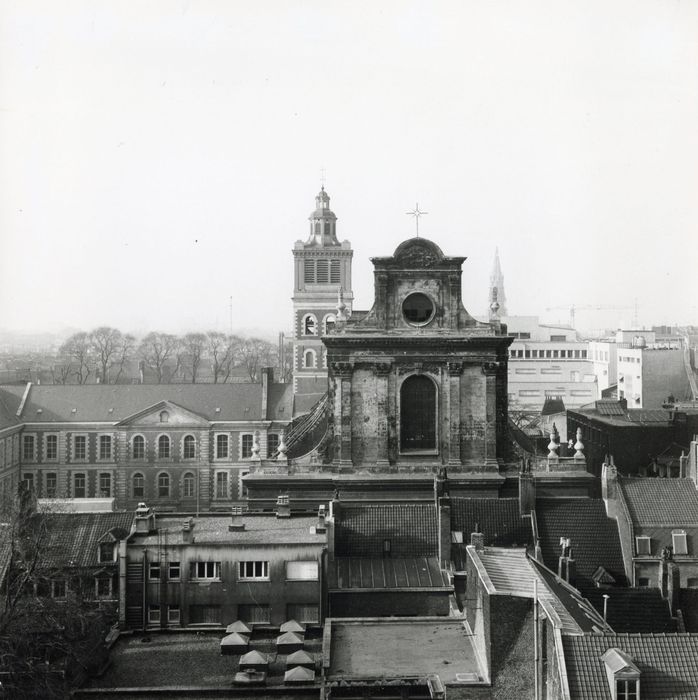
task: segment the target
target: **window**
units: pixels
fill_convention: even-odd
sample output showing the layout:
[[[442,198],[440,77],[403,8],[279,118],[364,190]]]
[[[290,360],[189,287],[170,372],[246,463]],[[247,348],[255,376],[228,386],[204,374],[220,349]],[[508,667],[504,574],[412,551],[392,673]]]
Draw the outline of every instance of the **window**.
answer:
[[[196,580],[207,579],[220,579],[221,563],[219,562],[190,562],[190,579]]]
[[[519,390],[519,393],[518,391],[520,397],[537,397],[541,395],[541,394],[540,390]]]
[[[221,610],[220,605],[212,605],[194,604],[189,606],[189,620],[190,624],[221,624]]]
[[[314,262],[313,260],[304,260],[304,282],[309,283],[314,283],[315,279]]]
[[[170,450],[170,438],[166,435],[161,435],[158,439],[158,458],[170,458],[171,455]]]
[[[238,492],[240,498],[247,498],[248,491],[244,481],[244,477],[249,474],[249,470],[240,470],[239,475],[239,483]]]
[[[86,498],[86,475],[83,473],[78,473],[74,475],[74,498]]]
[[[638,700],[639,696],[638,689],[638,682],[635,678],[631,680],[616,680],[616,700]]]
[[[167,620],[168,624],[180,624],[180,606],[176,604],[171,604],[167,606]]]
[[[636,542],[636,553],[638,556],[643,555],[650,555],[651,551],[651,541],[649,537],[645,536],[639,536],[635,538]]]
[[[427,295],[417,292],[409,295],[405,298],[402,304],[403,315],[406,321],[412,325],[425,325],[432,319],[435,313],[435,308],[433,303]]]
[[[183,477],[182,486],[182,496],[185,498],[193,498],[195,495],[195,481],[194,476],[191,472],[187,472]]]
[[[114,562],[115,544],[111,542],[99,543],[98,554],[98,561],[101,563]]]
[[[519,333],[519,338],[522,339],[529,339],[532,337],[531,336],[530,332],[523,332]]]
[[[55,472],[51,472],[45,474],[45,497],[50,498],[55,498],[57,491],[57,475]]]
[[[557,335],[551,334],[550,338],[550,342],[565,342],[566,340],[566,336],[564,335]]]
[[[163,498],[168,498],[170,495],[170,479],[169,474],[165,473],[158,474],[158,497]]]
[[[67,593],[67,587],[65,579],[56,579],[51,581],[51,596],[54,598],[65,598]]]
[[[46,440],[45,459],[47,460],[54,461],[58,459],[58,435],[47,435]]]
[[[314,581],[318,580],[318,561],[288,561],[286,564],[286,580],[310,580]]]
[[[239,580],[268,580],[268,561],[241,561],[239,564]]]
[[[315,360],[316,358],[315,352],[312,350],[306,350],[304,354],[303,365],[304,368],[315,368],[316,364]]]
[[[698,577],[688,577],[686,580],[686,587],[689,588],[694,589],[698,588]]]
[[[135,473],[132,478],[132,492],[133,498],[142,498],[145,496],[144,479],[143,474],[139,473]]]
[[[303,335],[317,335],[317,322],[315,317],[311,314],[305,316],[303,320]]]
[[[672,532],[672,539],[673,553],[683,555],[687,554],[687,540],[685,531],[681,530]]]
[[[242,622],[249,623],[270,623],[270,610],[269,605],[241,604],[238,607],[238,617]]]
[[[317,605],[299,604],[287,604],[287,620],[295,620],[300,623],[319,623],[319,608]]]
[[[649,578],[644,577],[640,577],[639,579],[638,577],[638,587],[643,587],[641,588],[649,587],[650,583]]]
[[[325,317],[324,322],[324,333],[329,334],[333,332],[336,324],[336,319],[334,315],[330,314]]]
[[[99,476],[99,491],[100,497],[107,498],[111,497],[111,473],[101,473]]]
[[[242,458],[249,458],[252,456],[253,438],[253,434],[243,434],[241,437],[241,454]]]
[[[76,435],[73,439],[73,459],[77,461],[86,460],[87,456],[87,436],[83,435]]]
[[[160,562],[149,562],[149,580],[160,580]]]
[[[159,419],[161,423],[168,423],[169,421],[169,413],[166,411],[161,411],[159,415]]]
[[[339,284],[341,279],[340,264],[340,260],[331,260],[330,265],[330,284]]]
[[[216,436],[216,459],[227,459],[229,455],[229,439],[228,435],[220,434]]]
[[[29,491],[34,491],[34,473],[26,473],[22,475],[22,481],[26,486]]]
[[[140,460],[145,458],[145,440],[144,436],[140,435],[136,435],[133,439],[132,444],[132,458],[136,460]]]
[[[436,388],[433,382],[427,377],[423,375],[414,375],[407,378],[403,383],[400,389],[400,447],[401,451],[418,450],[436,450]]]
[[[183,445],[183,459],[195,459],[196,455],[196,444],[194,436],[190,435],[184,436]]]
[[[316,281],[319,283],[325,283],[325,284],[329,282],[329,261],[325,259],[321,259],[316,261]]]
[[[169,562],[168,569],[168,578],[171,580],[180,580],[181,574],[180,561],[173,561]]]
[[[26,461],[34,461],[35,449],[35,435],[24,435],[23,440],[22,459]]]
[[[270,433],[267,437],[267,455],[269,459],[277,452],[279,444],[279,435],[274,433]]]
[[[227,472],[216,472],[216,498],[228,498],[228,476]]]
[[[111,459],[112,447],[112,439],[110,435],[99,435],[99,459],[103,460],[107,460]]]
[[[109,577],[100,577],[96,579],[96,592],[97,598],[112,598],[112,579]]]
[[[152,604],[148,606],[148,624],[159,624],[161,619],[160,609],[160,605],[152,605]]]

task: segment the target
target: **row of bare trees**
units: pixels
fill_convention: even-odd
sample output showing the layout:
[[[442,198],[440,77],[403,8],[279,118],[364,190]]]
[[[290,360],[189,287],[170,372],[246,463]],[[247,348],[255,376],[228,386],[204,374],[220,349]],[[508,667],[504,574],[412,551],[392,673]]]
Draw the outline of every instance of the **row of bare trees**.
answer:
[[[90,331],[75,333],[60,347],[58,360],[53,367],[53,382],[62,384],[113,383],[143,380],[154,383],[185,382],[200,382],[221,383],[231,381],[233,377],[242,377],[250,381],[258,381],[261,366],[271,366],[277,368],[277,378],[286,382],[290,373],[290,353],[283,353],[289,361],[280,358],[277,346],[261,338],[249,338],[212,331],[205,333],[188,333],[182,336],[152,331],[140,340],[115,328],[103,326]]]

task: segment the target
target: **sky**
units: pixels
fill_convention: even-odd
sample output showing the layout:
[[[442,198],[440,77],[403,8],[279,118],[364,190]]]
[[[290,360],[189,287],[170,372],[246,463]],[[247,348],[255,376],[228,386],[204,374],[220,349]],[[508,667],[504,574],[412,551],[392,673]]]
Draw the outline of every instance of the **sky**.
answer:
[[[447,255],[464,255],[463,300],[470,313],[484,315],[495,246],[499,249],[510,313],[566,321],[568,306],[611,306],[606,311],[577,310],[579,326],[629,324],[637,304],[639,324],[698,323],[698,234],[698,3],[685,0],[516,0],[476,1],[154,0],[4,0],[0,5],[0,330],[58,332],[110,324],[128,332],[229,330],[231,296],[234,328],[274,332],[291,328],[292,250],[295,240],[305,240],[323,168],[340,238],[352,243],[355,308],[370,308],[373,298],[372,256],[390,255],[401,241],[414,235],[414,220],[406,214],[417,203],[424,212],[419,233],[437,243]]]

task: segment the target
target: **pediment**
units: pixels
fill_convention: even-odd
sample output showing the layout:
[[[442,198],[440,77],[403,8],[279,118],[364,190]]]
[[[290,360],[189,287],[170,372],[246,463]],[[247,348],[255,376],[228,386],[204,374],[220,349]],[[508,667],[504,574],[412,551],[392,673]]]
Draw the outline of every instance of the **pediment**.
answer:
[[[191,427],[195,426],[208,427],[211,423],[204,417],[170,401],[161,401],[154,405],[128,416],[118,423],[117,426],[140,427]],[[167,421],[162,421],[162,412],[167,412]]]

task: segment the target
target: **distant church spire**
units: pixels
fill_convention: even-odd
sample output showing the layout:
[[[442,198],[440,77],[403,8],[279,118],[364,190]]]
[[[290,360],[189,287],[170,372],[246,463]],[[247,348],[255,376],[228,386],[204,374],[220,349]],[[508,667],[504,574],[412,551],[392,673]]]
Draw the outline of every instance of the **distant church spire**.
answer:
[[[504,278],[501,269],[499,257],[498,248],[496,248],[492,271],[490,277],[490,286],[489,301],[490,307],[488,311],[492,315],[493,309],[493,305],[498,305],[494,312],[496,316],[507,316],[506,297],[504,289]]]
[[[339,242],[336,237],[336,222],[337,218],[334,213],[330,210],[330,199],[322,184],[320,191],[315,199],[316,205],[315,209],[311,214],[309,218],[310,224],[310,236],[306,245],[323,246],[340,246]]]

